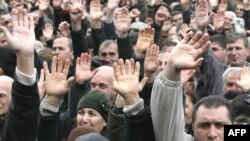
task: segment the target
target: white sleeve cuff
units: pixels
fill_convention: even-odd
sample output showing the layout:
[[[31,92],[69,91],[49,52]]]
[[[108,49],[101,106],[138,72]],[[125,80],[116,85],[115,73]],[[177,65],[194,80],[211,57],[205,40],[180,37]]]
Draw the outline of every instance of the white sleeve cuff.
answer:
[[[37,79],[37,73],[36,69],[34,69],[34,73],[31,75],[27,75],[22,72],[21,72],[17,67],[15,72],[17,81],[24,85],[28,86],[32,86],[34,83],[35,85],[35,83]]]
[[[140,99],[141,100],[137,103],[133,105],[125,105],[123,109],[123,112],[129,117],[135,116],[136,115],[141,111],[144,109],[144,101],[141,97]]]
[[[45,98],[41,101],[39,111],[40,109],[40,114],[43,116],[51,116],[59,112],[59,105],[56,107],[52,105],[51,106],[48,102],[47,104],[46,98]]]

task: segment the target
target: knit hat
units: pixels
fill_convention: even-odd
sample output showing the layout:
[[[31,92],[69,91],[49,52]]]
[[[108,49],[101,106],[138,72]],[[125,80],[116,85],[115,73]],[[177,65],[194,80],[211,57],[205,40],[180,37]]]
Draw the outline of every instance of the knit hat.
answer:
[[[110,104],[108,99],[102,92],[98,91],[91,91],[89,92],[79,100],[77,108],[77,112],[78,111],[83,108],[90,108],[96,110],[103,118],[107,123],[109,108],[110,108]]]

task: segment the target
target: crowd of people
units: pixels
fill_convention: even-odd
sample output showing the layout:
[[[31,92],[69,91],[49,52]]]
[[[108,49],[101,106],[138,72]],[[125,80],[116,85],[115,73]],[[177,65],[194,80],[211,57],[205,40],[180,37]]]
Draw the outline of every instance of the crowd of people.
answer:
[[[80,0],[0,0],[0,141],[169,141],[204,141],[209,140],[224,141],[224,125],[241,124],[250,124],[250,0],[172,0]]]

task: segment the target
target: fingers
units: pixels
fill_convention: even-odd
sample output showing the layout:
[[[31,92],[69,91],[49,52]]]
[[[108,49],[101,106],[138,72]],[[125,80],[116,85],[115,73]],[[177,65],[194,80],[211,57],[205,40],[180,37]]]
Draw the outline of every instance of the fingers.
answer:
[[[49,76],[50,72],[49,71],[48,65],[46,61],[44,61],[43,64],[44,74],[45,72],[45,77]]]
[[[125,67],[123,60],[124,59],[120,59],[118,60],[118,64],[120,67],[120,71],[122,75],[126,74]]]
[[[72,75],[69,79],[68,77],[67,84],[67,88],[70,88],[73,82],[74,78]]]
[[[52,73],[56,72],[57,68],[57,61],[58,57],[57,56],[53,56],[52,60],[51,69],[51,73]]]
[[[132,69],[130,61],[126,59],[125,62],[125,66],[126,74],[132,74]]]
[[[65,60],[64,67],[62,72],[66,77],[68,75],[70,64],[70,60],[68,58]]]
[[[13,27],[18,26],[18,16],[17,13],[18,15],[18,10],[15,8],[13,8],[11,12],[12,20]]]
[[[140,93],[143,89],[146,83],[147,83],[148,77],[143,77],[143,78],[138,85],[138,90]]]
[[[44,72],[45,74],[44,69],[41,69],[40,74],[39,82],[43,82],[45,79],[44,74],[45,76]]]
[[[197,54],[200,55],[203,53],[210,47],[211,43],[212,42],[208,41],[206,43],[202,45],[203,46],[197,49]]]
[[[189,43],[188,42],[192,37],[194,33],[191,31],[190,32],[189,31],[183,39],[182,39],[180,43],[185,44]]]
[[[200,37],[198,41],[196,41],[196,43],[192,46],[195,46],[193,47],[197,49],[201,47],[202,47],[202,45],[206,44],[204,43],[208,41],[209,37],[210,36],[206,33],[204,34]]]
[[[193,45],[201,38],[202,34],[202,33],[203,32],[200,31],[196,32],[196,33],[188,42],[189,45]]]

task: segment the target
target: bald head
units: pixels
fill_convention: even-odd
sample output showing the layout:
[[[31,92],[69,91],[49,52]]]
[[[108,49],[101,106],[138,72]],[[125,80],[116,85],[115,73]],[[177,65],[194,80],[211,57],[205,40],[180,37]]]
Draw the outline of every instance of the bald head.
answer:
[[[3,117],[6,113],[8,109],[11,99],[11,89],[13,81],[13,79],[7,76],[0,76],[0,117]]]
[[[108,66],[102,66],[98,68],[98,72],[95,74],[91,80],[91,90],[98,90],[102,92],[107,96],[109,97],[111,101],[114,100],[116,93],[113,88],[112,81],[112,76],[114,72],[112,67]]]

